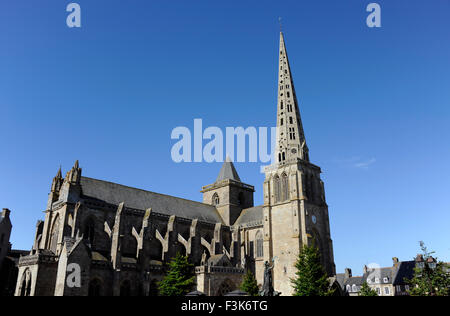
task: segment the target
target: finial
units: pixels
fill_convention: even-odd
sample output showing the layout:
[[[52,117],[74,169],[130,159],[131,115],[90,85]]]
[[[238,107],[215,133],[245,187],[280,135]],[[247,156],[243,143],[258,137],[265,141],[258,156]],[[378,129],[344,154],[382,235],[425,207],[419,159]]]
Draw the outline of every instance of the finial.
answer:
[[[56,176],[58,178],[62,178],[62,170],[61,172],[62,166],[60,165],[59,169]]]
[[[280,32],[281,34],[282,30],[282,18],[280,17],[277,19],[279,20]]]
[[[79,162],[77,159],[74,165],[74,168],[77,169],[79,168]]]

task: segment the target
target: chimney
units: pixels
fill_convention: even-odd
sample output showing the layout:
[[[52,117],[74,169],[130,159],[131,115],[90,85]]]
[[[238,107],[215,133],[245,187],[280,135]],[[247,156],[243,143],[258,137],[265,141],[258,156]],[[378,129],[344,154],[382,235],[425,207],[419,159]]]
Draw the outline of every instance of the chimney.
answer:
[[[397,267],[399,263],[399,259],[397,257],[394,257],[392,258],[393,264],[394,265],[392,266]]]
[[[8,218],[10,217],[10,213],[11,211],[9,209],[5,208],[4,207],[1,214],[3,218]]]
[[[364,265],[363,269],[363,273],[366,274],[368,272],[368,268],[367,265]]]
[[[347,279],[352,277],[352,270],[350,268],[346,268],[345,271],[345,278]]]

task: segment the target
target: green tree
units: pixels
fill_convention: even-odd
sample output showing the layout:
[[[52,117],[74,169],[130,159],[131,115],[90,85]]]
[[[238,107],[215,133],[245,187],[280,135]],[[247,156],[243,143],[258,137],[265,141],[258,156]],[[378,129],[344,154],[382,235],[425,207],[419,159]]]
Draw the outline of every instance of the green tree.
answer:
[[[253,274],[249,269],[246,274],[240,287],[241,290],[246,292],[251,296],[259,296],[259,288],[256,280],[254,275]]]
[[[360,290],[359,295],[360,296],[378,296],[377,292],[374,289],[370,288],[367,282],[364,282]]]
[[[422,266],[416,265],[412,279],[405,279],[406,283],[410,286],[409,294],[412,296],[450,296],[450,273],[449,266],[442,262],[437,262],[437,260],[432,257],[433,252],[429,252],[421,240],[420,245],[422,252],[423,261]]]
[[[194,266],[188,262],[187,257],[177,253],[175,257],[171,259],[171,260],[168,266],[168,270],[166,275],[161,282],[158,283],[159,294],[163,296],[183,296],[190,292],[193,288],[195,284]]]
[[[294,289],[294,296],[329,296],[333,295],[334,291],[330,286],[327,275],[320,261],[320,254],[318,249],[314,246],[304,246],[300,252],[295,267],[297,269],[296,278],[290,280]]]

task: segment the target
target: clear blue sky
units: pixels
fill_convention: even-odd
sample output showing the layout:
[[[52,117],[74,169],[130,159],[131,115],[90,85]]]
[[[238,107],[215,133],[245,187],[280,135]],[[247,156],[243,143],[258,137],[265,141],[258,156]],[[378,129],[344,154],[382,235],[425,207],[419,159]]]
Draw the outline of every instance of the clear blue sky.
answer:
[[[84,175],[195,200],[201,200],[200,186],[212,183],[220,169],[219,163],[173,163],[170,156],[172,129],[177,126],[192,127],[194,118],[202,118],[205,126],[274,126],[276,116],[276,86],[279,36],[278,17],[282,15],[289,56],[312,162],[322,167],[326,190],[337,271],[349,266],[358,274],[364,264],[374,263],[389,267],[393,255],[407,261],[417,253],[420,239],[442,259],[450,261],[450,204],[449,200],[450,180],[450,36],[450,1],[378,1],[382,8],[382,28],[369,30],[365,22],[367,1],[210,1],[78,0],[82,10],[82,29],[70,29],[65,25],[67,0],[0,0],[0,206],[11,208],[14,228],[12,240],[14,248],[31,249],[37,219],[42,219],[52,179],[61,163],[64,173],[79,159]],[[236,167],[243,181],[256,186],[255,201],[261,204],[263,176],[257,163],[237,163]]]

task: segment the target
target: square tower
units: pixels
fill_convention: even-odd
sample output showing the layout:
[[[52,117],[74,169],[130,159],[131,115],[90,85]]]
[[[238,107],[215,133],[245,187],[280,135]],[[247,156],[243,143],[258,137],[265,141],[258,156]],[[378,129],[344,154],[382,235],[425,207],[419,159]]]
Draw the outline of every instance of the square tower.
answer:
[[[215,206],[220,214],[224,222],[224,224],[229,226],[233,225],[241,213],[243,209],[253,207],[253,199],[254,187],[250,185],[246,184],[241,181],[231,160],[228,156],[220,171],[219,175],[214,183],[203,187],[201,192],[203,193],[203,203]]]

